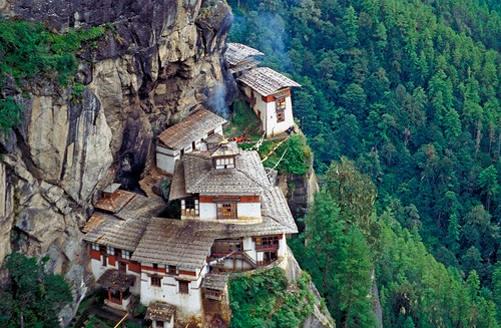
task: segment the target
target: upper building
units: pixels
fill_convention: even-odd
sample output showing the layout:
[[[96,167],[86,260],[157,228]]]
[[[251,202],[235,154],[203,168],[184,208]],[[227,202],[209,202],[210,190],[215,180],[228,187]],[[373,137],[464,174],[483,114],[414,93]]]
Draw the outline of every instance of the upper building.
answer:
[[[267,138],[278,135],[287,131],[294,126],[294,119],[292,107],[291,88],[300,86],[301,85],[285,76],[267,67],[257,67],[244,72],[237,80],[241,86],[241,89],[255,113],[259,118],[261,122],[261,127]]]
[[[205,140],[215,134],[222,135],[223,131],[223,126],[227,121],[223,118],[212,112],[204,108],[198,108],[182,121],[164,130],[157,138],[156,153],[156,159],[157,167],[169,174],[173,174],[176,160],[180,159],[183,154],[196,150],[206,150],[207,146]]]
[[[265,55],[260,51],[243,44],[239,43],[228,43],[227,48],[225,54],[225,59],[229,67],[230,72],[237,75],[241,72],[256,67],[259,63],[257,58]]]
[[[259,61],[255,58],[264,54],[259,51],[238,43],[229,43],[225,55],[225,59],[231,72],[237,81],[250,106],[261,121],[261,128],[267,137],[272,137],[291,130],[294,125],[294,119],[292,107],[291,88],[298,87],[301,85],[280,73],[268,67],[258,67]]]

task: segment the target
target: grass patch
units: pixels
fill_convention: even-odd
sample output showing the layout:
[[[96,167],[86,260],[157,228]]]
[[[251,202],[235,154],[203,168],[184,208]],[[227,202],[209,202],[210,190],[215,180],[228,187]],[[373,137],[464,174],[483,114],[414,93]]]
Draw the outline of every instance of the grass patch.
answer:
[[[304,135],[296,134],[290,137],[286,142],[282,143],[268,159],[262,164],[266,167],[276,168],[281,173],[300,175],[305,175],[309,170],[312,155],[311,150],[307,144]],[[266,156],[276,144],[276,142],[270,141],[271,144],[267,144],[263,143],[263,145],[259,150],[261,157]]]
[[[257,141],[261,137],[260,126],[260,122],[256,115],[245,101],[241,100],[238,100],[233,103],[232,108],[233,113],[231,121],[226,125],[224,133],[229,138],[245,135],[252,141]]]
[[[97,40],[105,34],[105,28],[101,26],[88,29],[73,29],[63,34],[52,33],[40,23],[0,18],[0,88],[3,88],[7,77],[13,77],[17,87],[22,88],[24,81],[37,77],[41,77],[56,81],[61,86],[67,86],[72,83],[78,67],[77,52],[84,46],[97,47]],[[0,100],[0,130],[7,131],[19,124],[22,109],[11,96]],[[82,85],[77,85],[73,91],[73,96],[79,96],[83,90]]]
[[[229,290],[230,294],[230,304],[232,312],[231,328],[294,328],[299,327],[304,320],[313,312],[314,304],[314,296],[308,287],[310,282],[309,274],[303,273],[295,286],[289,286],[283,270],[279,268],[273,268],[255,274],[239,276],[230,280]]]

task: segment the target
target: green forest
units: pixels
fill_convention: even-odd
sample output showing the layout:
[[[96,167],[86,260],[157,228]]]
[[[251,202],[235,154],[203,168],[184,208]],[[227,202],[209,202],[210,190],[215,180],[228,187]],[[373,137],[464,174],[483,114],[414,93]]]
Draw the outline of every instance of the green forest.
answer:
[[[384,327],[497,327],[501,319],[501,266],[498,262],[501,212],[501,51],[501,2],[494,0],[231,0],[234,19],[229,41],[245,43],[266,53],[263,64],[284,72],[304,86],[294,92],[294,113],[311,146],[323,189],[305,220],[306,228],[293,243],[295,255],[317,285],[339,327],[374,327],[377,323],[372,286],[378,287]]]

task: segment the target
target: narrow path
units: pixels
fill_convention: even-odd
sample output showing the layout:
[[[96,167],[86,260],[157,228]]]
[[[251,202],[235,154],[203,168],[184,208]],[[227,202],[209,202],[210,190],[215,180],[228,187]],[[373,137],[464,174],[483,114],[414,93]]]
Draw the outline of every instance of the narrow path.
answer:
[[[288,140],[290,136],[286,136],[288,137],[284,139],[274,146],[270,151],[261,161],[261,162],[265,162],[282,144]]]

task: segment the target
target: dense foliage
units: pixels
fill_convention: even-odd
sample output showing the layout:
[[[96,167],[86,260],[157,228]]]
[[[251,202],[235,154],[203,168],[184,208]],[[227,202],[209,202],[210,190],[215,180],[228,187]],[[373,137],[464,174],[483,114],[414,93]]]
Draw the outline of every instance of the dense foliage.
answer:
[[[311,160],[311,151],[309,147],[306,143],[306,140],[304,136],[299,134],[295,134],[290,136],[287,140],[278,146],[272,155],[267,158],[263,163],[265,167],[270,167],[278,170],[279,173],[299,175],[304,175],[309,171]],[[260,149],[260,153],[266,157],[267,152]],[[269,145],[274,146],[274,142]]]
[[[370,275],[372,266],[368,244],[361,231],[356,225],[349,225],[337,204],[329,193],[321,192],[316,195],[315,205],[309,210],[306,220],[306,232],[305,236],[308,241],[304,247],[302,238],[293,241],[292,246],[294,253],[303,267],[311,273],[313,281],[322,295],[326,299],[328,308],[339,327],[374,327],[374,317],[372,313],[371,300],[366,297],[371,285]]]
[[[234,277],[230,281],[229,287],[230,299],[230,304],[232,311],[231,328],[295,328],[299,326],[313,310],[314,296],[309,289],[310,279],[306,273],[303,273],[298,280],[296,288],[288,289],[288,282],[282,269],[277,267],[256,273]]]
[[[501,84],[501,9],[498,0],[303,0],[298,1],[268,0],[264,1],[236,0],[230,1],[236,16],[230,39],[251,45],[266,53],[265,64],[287,72],[304,87],[295,91],[294,110],[314,152],[318,173],[325,173],[331,162],[345,156],[354,161],[358,169],[367,174],[376,185],[379,197],[375,205],[380,212],[388,210],[403,227],[418,235],[435,258],[460,276],[468,277],[475,271],[480,279],[481,290],[495,291],[493,276],[496,266],[500,241],[501,197]]]
[[[85,42],[90,44],[102,36],[105,31],[104,27],[96,27],[85,30],[72,30],[63,34],[51,33],[42,24],[18,20],[9,20],[0,18],[0,88],[8,87],[18,87],[27,80],[42,76],[55,80],[62,85],[67,85],[73,78],[77,70],[78,62],[76,54]],[[17,125],[21,116],[21,108],[12,97],[0,95],[0,129],[5,131]]]
[[[49,273],[45,270],[45,266],[48,259],[46,258],[39,260],[35,258],[30,258],[18,253],[12,253],[6,257],[5,267],[8,271],[8,279],[6,287],[0,291],[0,326],[12,328],[17,327],[22,327],[51,328],[59,326],[58,313],[64,306],[72,301],[72,297],[70,289],[62,276]]]
[[[389,208],[378,218],[374,212],[375,189],[368,177],[359,173],[348,160],[332,163],[326,178],[327,189],[317,194],[315,201],[306,218],[306,228],[304,234],[292,241],[291,246],[300,263],[311,273],[313,281],[327,301],[328,308],[340,327],[375,327],[375,318],[372,304],[377,301],[372,291],[375,284],[379,287],[383,323],[384,327],[498,327],[496,316],[496,302],[499,306],[499,290],[494,290],[494,295],[488,290],[481,287],[478,274],[473,269],[465,279],[456,268],[447,268],[429,253],[418,234],[402,227],[394,218],[394,214]],[[498,268],[494,279],[496,287],[500,285]],[[376,280],[370,276],[374,270]]]

